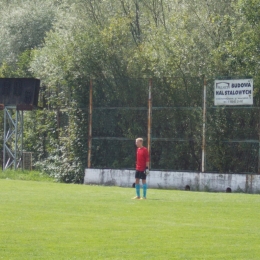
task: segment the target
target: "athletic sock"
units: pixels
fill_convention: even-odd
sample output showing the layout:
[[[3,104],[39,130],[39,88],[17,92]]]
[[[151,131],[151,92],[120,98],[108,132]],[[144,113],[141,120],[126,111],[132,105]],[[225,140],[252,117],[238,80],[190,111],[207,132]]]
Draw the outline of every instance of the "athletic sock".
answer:
[[[147,184],[143,184],[143,197],[146,198],[147,188]]]
[[[136,192],[137,197],[140,197],[140,184],[135,184]]]

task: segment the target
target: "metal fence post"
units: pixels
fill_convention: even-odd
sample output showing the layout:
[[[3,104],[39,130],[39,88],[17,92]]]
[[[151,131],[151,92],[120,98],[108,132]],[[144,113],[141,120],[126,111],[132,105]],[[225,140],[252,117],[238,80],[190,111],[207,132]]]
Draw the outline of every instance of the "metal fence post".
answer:
[[[17,161],[18,157],[17,159],[18,153],[18,130],[19,124],[18,126],[19,122],[18,124],[19,120],[19,112],[20,111],[16,110],[16,117],[15,121],[16,119],[15,130],[15,142],[14,146],[15,144],[14,151],[14,168],[16,171],[18,163]]]
[[[24,170],[23,155],[23,147],[24,145],[23,140],[24,142],[23,137],[23,133],[24,125],[23,120],[24,116],[24,112],[22,109],[21,114],[21,166],[22,170]]]
[[[207,85],[205,77],[204,79],[203,94],[203,121],[202,138],[202,161],[201,170],[204,174],[205,170],[205,164],[206,158],[205,160],[206,154],[206,122],[206,83]]]
[[[3,147],[3,162],[2,169],[5,170],[6,160],[6,150],[7,136],[6,138],[7,134],[7,115],[8,117],[7,113],[7,109],[5,106],[4,111],[4,136],[3,140],[4,138]]]
[[[89,127],[88,140],[88,168],[91,168],[91,161],[92,145],[92,120],[93,104],[93,84],[92,80],[90,80],[89,95],[89,124],[88,129]]]
[[[151,156],[151,129],[152,125],[151,127],[152,119],[152,79],[149,79],[149,83],[148,98],[148,123],[147,140],[147,146],[149,154],[150,158]],[[151,168],[151,161],[150,159],[149,168]]]
[[[258,174],[260,174],[260,118],[259,116],[258,129],[258,136],[259,134],[258,141],[259,139],[258,146]]]

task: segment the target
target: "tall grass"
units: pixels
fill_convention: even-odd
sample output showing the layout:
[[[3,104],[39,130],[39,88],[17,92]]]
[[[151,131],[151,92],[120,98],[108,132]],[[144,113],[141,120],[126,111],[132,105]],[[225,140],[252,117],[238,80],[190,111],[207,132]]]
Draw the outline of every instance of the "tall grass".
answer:
[[[23,170],[25,171],[20,170],[16,170],[8,169],[4,171],[0,171],[0,179],[4,179],[19,180],[36,181],[53,182],[54,180],[54,179],[47,175],[38,171],[31,171]]]

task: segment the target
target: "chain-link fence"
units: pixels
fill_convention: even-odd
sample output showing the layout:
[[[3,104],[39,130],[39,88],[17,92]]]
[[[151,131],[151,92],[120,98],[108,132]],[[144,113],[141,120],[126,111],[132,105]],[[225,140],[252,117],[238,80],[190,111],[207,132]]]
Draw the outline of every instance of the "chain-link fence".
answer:
[[[257,95],[254,99],[254,106],[214,106],[214,94],[213,90],[214,80],[209,80],[207,87],[207,113],[206,136],[206,170],[210,172],[225,172],[248,173],[259,173],[260,171],[259,131],[260,107],[256,105],[259,103],[259,98]]]
[[[93,122],[92,129],[92,136],[88,136],[91,143],[91,161],[89,165],[94,168],[134,168],[135,162],[135,138],[144,137],[147,146],[148,136],[148,110],[149,84],[152,84],[151,143],[151,169],[182,171],[202,171],[203,109],[203,91],[204,79],[199,77],[176,77],[178,78],[148,79],[127,79],[93,80],[93,113],[92,118]],[[257,173],[259,166],[259,143],[258,138],[259,108],[251,106],[229,107],[215,107],[213,103],[213,87],[214,81],[207,81],[207,95],[205,144],[205,160],[204,171],[213,172],[230,172]]]
[[[92,146],[91,167],[98,168],[135,168],[135,139],[139,136],[147,137],[147,117],[148,79],[134,79],[120,78],[122,79],[104,80],[93,80],[93,107]]]

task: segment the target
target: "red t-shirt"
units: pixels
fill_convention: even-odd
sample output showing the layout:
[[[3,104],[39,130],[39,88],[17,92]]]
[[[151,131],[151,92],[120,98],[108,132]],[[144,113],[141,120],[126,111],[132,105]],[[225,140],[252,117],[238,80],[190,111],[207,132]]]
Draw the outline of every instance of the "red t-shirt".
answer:
[[[142,148],[137,148],[136,165],[136,170],[140,171],[144,171],[146,168],[146,163],[149,162],[149,156],[148,151],[146,147],[140,147]]]

